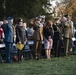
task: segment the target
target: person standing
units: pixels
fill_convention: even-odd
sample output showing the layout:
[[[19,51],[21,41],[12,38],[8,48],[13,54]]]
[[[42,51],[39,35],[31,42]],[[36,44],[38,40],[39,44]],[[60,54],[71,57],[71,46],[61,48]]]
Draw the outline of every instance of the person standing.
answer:
[[[18,19],[17,23],[18,21],[16,28],[16,44],[19,43],[19,44],[23,44],[23,46],[26,40],[25,29],[23,22],[23,19],[22,18],[18,18]],[[21,50],[18,49],[18,61],[22,61],[23,59],[23,51],[22,53],[23,49]]]
[[[27,28],[28,40],[32,40],[33,32],[34,34],[33,23],[33,19],[29,21],[28,26],[30,27]]]
[[[12,23],[13,25],[13,18],[11,17],[7,17],[8,23],[6,23],[5,27],[6,25],[5,30],[5,34],[4,32],[5,36],[4,41],[5,42],[6,54],[6,63],[11,63],[12,59],[11,57],[11,53],[13,45],[14,39],[14,29]]]
[[[4,18],[3,21],[3,25],[1,25],[1,28],[3,29],[4,35],[5,33],[6,25],[8,22],[7,18]]]
[[[46,25],[43,30],[44,36],[44,46],[45,52],[47,59],[50,59],[51,55],[51,51],[53,43],[53,26],[52,28],[53,23],[51,21],[47,21]]]
[[[40,17],[39,17],[35,20],[34,27],[34,32],[33,36],[34,44],[35,55],[35,59],[38,60],[40,59],[42,46],[43,34],[43,26],[41,22],[40,24]]]
[[[66,17],[67,19],[64,25],[64,45],[65,55],[68,56],[70,51],[72,42],[73,30],[73,21],[72,23],[71,18],[68,14]]]
[[[61,22],[57,17],[55,20],[55,24],[53,25],[54,33],[54,39],[53,37],[54,43],[54,49],[55,57],[60,57],[60,53],[62,48],[61,47],[63,46],[62,35],[62,26]]]

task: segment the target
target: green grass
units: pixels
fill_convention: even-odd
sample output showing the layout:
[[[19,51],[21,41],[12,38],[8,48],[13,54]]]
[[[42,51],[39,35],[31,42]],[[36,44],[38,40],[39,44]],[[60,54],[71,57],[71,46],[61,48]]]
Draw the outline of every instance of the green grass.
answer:
[[[16,63],[18,62],[9,64],[4,63],[0,64],[0,75],[76,75],[76,55],[71,55],[67,57],[53,58],[49,59],[51,60],[46,59],[34,60],[35,59],[28,60],[22,61],[24,62],[20,62]]]

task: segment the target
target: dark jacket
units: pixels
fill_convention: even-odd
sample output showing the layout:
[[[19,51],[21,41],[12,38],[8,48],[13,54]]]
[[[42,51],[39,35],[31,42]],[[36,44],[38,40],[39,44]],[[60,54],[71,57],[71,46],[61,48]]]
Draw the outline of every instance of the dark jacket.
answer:
[[[23,45],[26,37],[25,33],[25,29],[24,26],[21,26],[17,25],[16,28],[16,42],[17,44],[20,40]]]
[[[50,28],[45,28],[45,26],[43,30],[44,36],[46,39],[50,39],[49,38],[50,35],[53,40],[53,30],[50,26]]]
[[[62,37],[62,28],[61,30],[62,26],[61,24],[59,25],[55,24],[57,25],[53,25],[54,33],[54,39],[61,39]]]
[[[7,23],[5,26],[5,29],[4,27],[5,30],[4,29],[5,36],[4,42],[8,42],[13,43],[14,41],[14,29],[12,24],[11,23]]]
[[[1,24],[1,28],[3,29],[3,31],[5,35],[6,25],[7,24],[3,24],[2,26]]]

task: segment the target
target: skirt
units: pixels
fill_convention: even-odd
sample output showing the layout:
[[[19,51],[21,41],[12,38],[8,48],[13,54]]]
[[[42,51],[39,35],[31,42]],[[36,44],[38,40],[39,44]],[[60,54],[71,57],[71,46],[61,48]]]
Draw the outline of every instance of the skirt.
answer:
[[[53,39],[52,38],[46,39],[44,36],[44,49],[52,49],[53,43]]]

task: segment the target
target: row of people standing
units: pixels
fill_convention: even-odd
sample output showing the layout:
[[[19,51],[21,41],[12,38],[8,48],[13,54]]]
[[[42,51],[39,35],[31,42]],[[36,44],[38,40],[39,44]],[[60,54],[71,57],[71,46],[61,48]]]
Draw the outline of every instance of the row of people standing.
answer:
[[[34,34],[33,32],[32,38],[34,42],[34,58],[38,60],[39,58],[40,60],[42,48],[42,41],[44,41],[44,45],[45,53],[47,58],[50,59],[52,46],[53,44],[53,32],[54,34],[53,29],[53,25],[52,21],[47,21],[45,25],[45,23],[44,20],[45,22],[44,17],[39,17],[41,16],[37,17],[35,20],[31,20],[30,23],[31,23],[30,26],[31,24],[34,30]]]
[[[51,50],[53,46],[54,48],[54,53],[55,53],[54,55],[59,57],[60,55],[61,45],[65,44],[64,45],[64,54],[67,55],[69,50],[69,47],[71,43],[70,41],[72,37],[73,36],[69,37],[66,37],[65,34],[69,36],[73,34],[71,33],[70,29],[71,29],[73,33],[73,23],[69,17],[68,15],[67,17],[64,17],[67,19],[61,20],[61,22],[58,20],[56,19],[55,21],[57,22],[54,24],[53,25],[52,21],[47,21],[45,24],[44,19],[44,18],[39,17],[31,21],[29,22],[31,23],[29,23],[32,28],[33,26],[34,32],[33,30],[33,34],[31,38],[33,39],[34,43],[34,57],[35,59],[39,59],[41,55],[42,43],[43,39],[44,41],[44,45],[45,53],[48,59],[49,59],[51,55]],[[8,17],[7,19],[7,23],[4,24],[6,25],[2,25],[3,30],[5,35],[4,34],[5,38],[4,38],[6,49],[6,62],[9,62],[7,63],[11,62],[11,52],[13,44],[14,34],[14,28],[12,24],[13,24],[13,19],[12,17]],[[27,39],[25,28],[23,21],[23,20],[22,18],[18,18],[16,26],[16,43],[23,44],[25,44]],[[22,61],[23,56],[22,51],[18,50],[18,61]],[[62,39],[62,35],[64,38],[64,40]],[[70,23],[68,22],[69,20],[70,22]],[[42,20],[43,18],[43,22]],[[61,41],[63,40],[63,42]],[[67,26],[68,25],[70,26]]]
[[[44,39],[44,45],[45,53],[48,59],[51,57],[51,50],[53,46],[54,50],[54,53],[55,57],[59,57],[60,56],[60,52],[63,51],[63,54],[67,56],[68,54],[69,56],[70,51],[72,48],[72,44],[73,30],[73,22],[71,20],[71,16],[67,15],[65,15],[65,16],[60,19],[62,20],[56,19],[55,20],[55,24],[52,23],[52,21],[47,21],[45,25],[42,27],[41,23],[42,25],[41,21],[40,23],[38,22],[34,27],[34,31],[35,29],[34,35],[35,39],[33,38],[35,40],[36,39],[37,40],[36,41],[40,42],[38,41],[42,42],[42,40],[41,39],[37,39],[38,38],[42,37],[40,36],[43,35]],[[41,47],[39,49],[39,44],[41,46],[41,44],[39,43],[36,44],[35,42],[35,45],[34,45],[36,48],[34,50],[38,51],[34,53],[37,53],[35,55],[35,59],[37,57],[37,58],[41,58],[38,56],[38,57],[36,56],[41,54],[39,54],[40,51],[38,50],[41,50]],[[42,28],[43,28],[43,31],[39,29]],[[65,50],[62,50],[62,46],[63,48]],[[43,33],[40,33],[41,32]]]
[[[5,19],[3,20],[7,22],[3,22],[5,23],[0,27],[3,29],[4,35],[4,40],[6,52],[5,59],[6,57],[6,63],[11,63],[12,61],[12,54],[14,39],[16,38],[15,43],[16,41],[16,45],[17,43],[21,44],[25,44],[26,38],[26,36],[25,31],[26,33],[25,28],[23,21],[23,19],[22,18],[18,18],[17,22],[16,27],[14,27],[13,22],[13,18],[12,17],[8,17]],[[19,51],[21,50],[18,50],[18,59],[16,60],[21,61],[22,61],[23,56],[22,51],[23,50]],[[16,34],[16,37],[13,37],[15,36]],[[16,31],[16,32],[15,33],[15,31]]]

